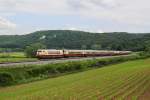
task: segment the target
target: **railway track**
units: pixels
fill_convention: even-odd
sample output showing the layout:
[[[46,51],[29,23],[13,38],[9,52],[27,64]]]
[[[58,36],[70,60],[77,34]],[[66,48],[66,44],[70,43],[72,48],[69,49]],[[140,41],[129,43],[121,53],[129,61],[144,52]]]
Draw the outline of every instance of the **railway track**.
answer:
[[[104,57],[88,57],[84,58],[84,57],[66,58],[52,59],[40,60],[32,62],[31,61],[29,62],[24,62],[10,63],[4,63],[0,64],[0,68],[7,67],[11,67],[16,66],[14,67],[21,65],[37,65],[48,64],[61,63],[71,61],[78,61],[85,60],[100,59],[108,58],[117,57],[122,57],[120,56],[106,56]],[[130,56],[128,55],[121,55],[124,56]]]

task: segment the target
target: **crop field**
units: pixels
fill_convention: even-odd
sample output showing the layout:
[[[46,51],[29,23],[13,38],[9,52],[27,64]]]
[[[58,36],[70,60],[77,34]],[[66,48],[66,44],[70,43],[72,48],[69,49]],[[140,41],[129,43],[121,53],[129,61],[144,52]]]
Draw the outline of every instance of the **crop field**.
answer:
[[[13,52],[7,53],[9,52],[5,53],[0,53],[0,63],[14,62],[18,62],[29,61],[34,61],[38,59],[33,58],[27,58],[23,52]]]
[[[63,76],[55,78],[48,79],[31,83],[14,86],[0,88],[0,100],[108,100],[112,99],[119,100],[123,100],[125,99],[130,100],[130,99],[134,100],[138,99],[143,100],[150,100],[150,59],[147,59],[143,60],[129,61],[127,62],[113,65],[97,69],[95,69],[87,71]]]

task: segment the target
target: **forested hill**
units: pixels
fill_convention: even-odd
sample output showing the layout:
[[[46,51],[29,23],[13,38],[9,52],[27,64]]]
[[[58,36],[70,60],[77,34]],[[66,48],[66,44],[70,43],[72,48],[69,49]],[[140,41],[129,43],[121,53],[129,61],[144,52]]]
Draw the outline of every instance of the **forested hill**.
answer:
[[[122,50],[135,50],[133,51],[143,50],[145,42],[149,40],[150,40],[150,34],[142,34],[116,33],[93,33],[78,31],[60,30],[50,30],[48,31],[38,31],[30,34],[24,35],[5,35],[0,36],[0,48],[20,48],[24,49],[27,46],[31,44],[37,43],[41,43],[47,46],[47,48],[52,49],[93,49],[103,49]]]

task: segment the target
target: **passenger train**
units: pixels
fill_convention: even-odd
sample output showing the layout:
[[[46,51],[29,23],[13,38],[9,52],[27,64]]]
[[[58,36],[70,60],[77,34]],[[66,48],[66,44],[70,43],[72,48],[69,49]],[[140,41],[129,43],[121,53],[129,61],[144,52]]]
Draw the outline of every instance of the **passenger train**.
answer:
[[[133,52],[129,51],[115,51],[99,50],[61,50],[45,49],[39,49],[36,54],[37,58],[41,59],[45,59],[60,58],[75,57],[90,57],[94,56],[92,57],[101,56],[112,56],[123,55],[127,55]]]

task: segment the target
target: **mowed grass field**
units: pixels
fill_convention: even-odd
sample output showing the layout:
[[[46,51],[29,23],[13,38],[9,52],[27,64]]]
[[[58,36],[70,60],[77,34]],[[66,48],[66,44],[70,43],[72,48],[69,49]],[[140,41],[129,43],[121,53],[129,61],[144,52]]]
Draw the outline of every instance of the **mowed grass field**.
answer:
[[[0,53],[0,58],[26,58],[25,54],[22,52],[2,52],[4,53]]]
[[[129,61],[127,62],[113,65],[97,69],[90,70],[73,74],[63,76],[55,78],[52,78],[44,80],[31,83],[8,87],[0,88],[0,100],[108,100],[112,99],[117,100],[137,100],[135,99],[144,100],[150,100],[150,59],[146,59],[144,60]]]
[[[7,63],[11,62],[9,63],[14,62],[18,62],[31,61],[35,61],[38,59],[34,58],[27,58],[26,55],[22,52],[8,52],[6,53],[0,53],[0,63]]]

